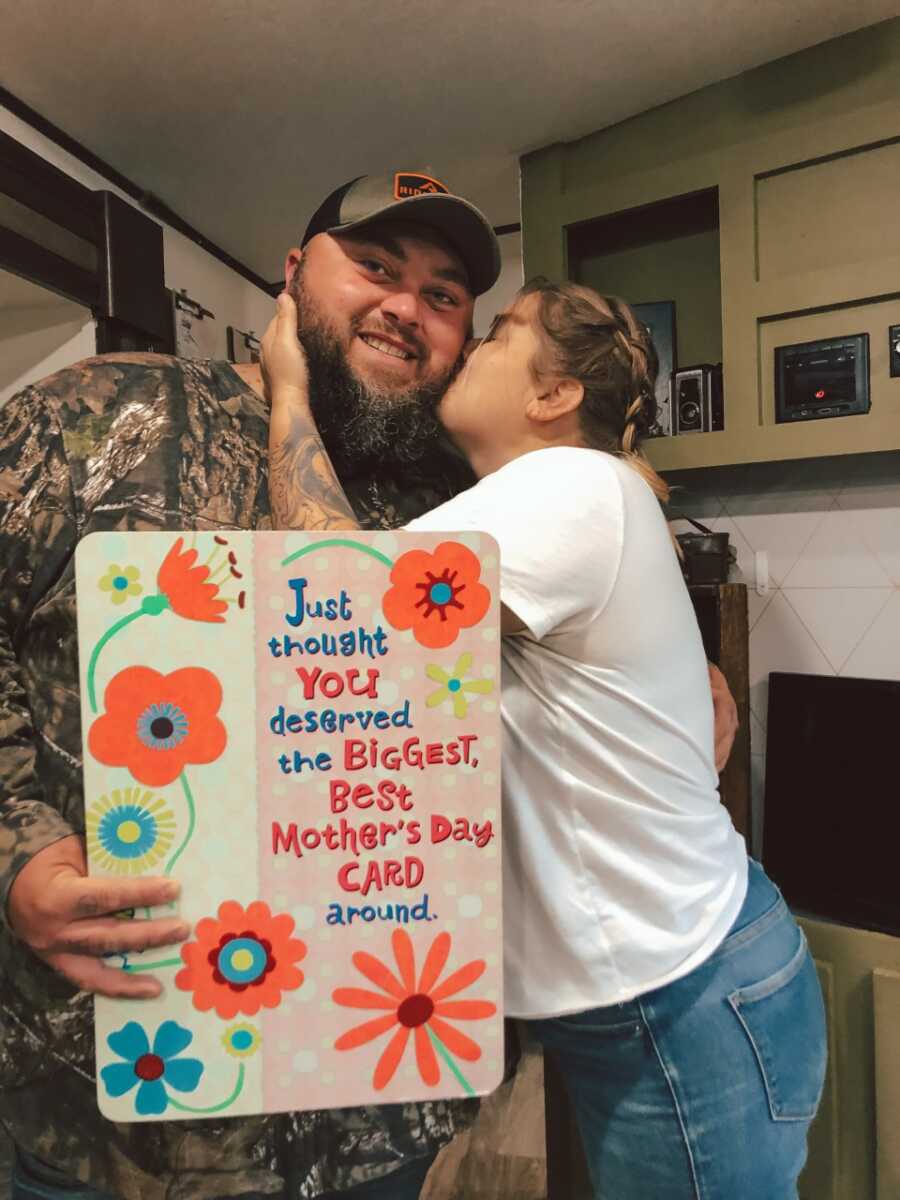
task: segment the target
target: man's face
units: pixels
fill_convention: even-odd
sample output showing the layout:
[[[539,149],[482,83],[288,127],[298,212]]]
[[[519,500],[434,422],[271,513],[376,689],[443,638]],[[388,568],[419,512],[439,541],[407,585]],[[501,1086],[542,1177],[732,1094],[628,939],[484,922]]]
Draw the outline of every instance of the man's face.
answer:
[[[301,255],[295,251],[287,259],[288,288],[298,304],[298,334],[308,356],[313,411],[330,453],[341,459],[344,472],[376,457],[403,463],[421,457],[438,435],[435,407],[462,363],[462,349],[470,330],[474,303],[461,262],[437,237],[416,226],[391,223],[350,235],[317,235]]]
[[[462,264],[451,249],[421,226],[397,222],[375,225],[348,235],[320,235],[311,240],[303,255],[303,293],[308,302],[330,328],[359,381],[387,393],[440,379],[455,366],[471,326],[474,303]]]

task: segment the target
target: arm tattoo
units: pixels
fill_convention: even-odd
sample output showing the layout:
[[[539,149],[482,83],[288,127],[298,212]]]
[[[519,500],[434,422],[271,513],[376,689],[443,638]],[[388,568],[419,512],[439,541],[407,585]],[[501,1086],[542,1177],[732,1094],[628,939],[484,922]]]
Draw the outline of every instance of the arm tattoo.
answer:
[[[270,439],[269,484],[274,528],[286,529],[330,530],[335,529],[359,529],[359,524],[341,487],[311,416],[307,413],[292,411],[273,428]]]

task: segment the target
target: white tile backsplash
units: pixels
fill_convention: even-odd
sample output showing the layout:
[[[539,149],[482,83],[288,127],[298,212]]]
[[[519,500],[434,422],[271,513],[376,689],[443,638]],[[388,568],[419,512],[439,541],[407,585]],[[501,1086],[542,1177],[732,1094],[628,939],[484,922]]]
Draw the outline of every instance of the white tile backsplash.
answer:
[[[726,508],[741,534],[753,551],[767,551],[770,575],[774,586],[780,586],[795,565],[826,515],[825,511],[813,511],[770,513],[735,513]],[[829,497],[828,504],[833,502]]]
[[[826,657],[835,673],[840,673],[846,661],[862,640],[893,594],[893,588],[887,586],[875,588],[831,587],[797,588],[785,587],[782,593]]]
[[[890,598],[857,647],[844,664],[840,674],[847,677],[891,679],[900,679],[900,589],[894,588]]]
[[[771,671],[781,671],[817,674],[836,674],[827,658],[810,632],[804,625],[781,591],[777,591],[750,636],[750,703],[752,711],[765,729],[768,705],[768,676]]]
[[[865,545],[875,557],[894,585],[900,585],[900,482],[894,485],[869,488],[849,488],[838,496],[837,503],[841,510],[847,512]]]
[[[891,585],[891,579],[863,538],[857,514],[836,508],[826,512],[792,568],[782,582],[786,588],[868,588]]]

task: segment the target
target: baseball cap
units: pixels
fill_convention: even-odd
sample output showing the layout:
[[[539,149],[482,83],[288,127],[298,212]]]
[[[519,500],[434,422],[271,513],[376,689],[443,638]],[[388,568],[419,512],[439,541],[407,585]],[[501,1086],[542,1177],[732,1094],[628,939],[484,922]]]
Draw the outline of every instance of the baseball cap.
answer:
[[[495,283],[500,271],[500,250],[493,229],[485,216],[471,203],[452,193],[446,185],[419,172],[398,171],[383,176],[360,176],[332,192],[318,208],[309,222],[301,244],[305,246],[318,233],[349,232],[376,221],[403,220],[427,225],[442,235],[457,253],[465,266],[473,292],[476,296],[485,292]]]

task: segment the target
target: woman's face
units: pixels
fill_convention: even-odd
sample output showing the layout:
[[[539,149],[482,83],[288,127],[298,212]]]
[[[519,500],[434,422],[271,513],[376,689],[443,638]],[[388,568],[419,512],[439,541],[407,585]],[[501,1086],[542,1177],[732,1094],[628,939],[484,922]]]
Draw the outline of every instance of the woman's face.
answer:
[[[496,469],[498,454],[504,459],[509,456],[502,452],[515,447],[529,430],[529,422],[525,410],[528,402],[539,394],[539,384],[532,375],[531,366],[541,346],[536,325],[538,298],[532,295],[518,300],[496,318],[488,334],[469,355],[463,368],[444,396],[439,410],[442,423],[476,468],[488,457],[492,464],[489,469]]]

